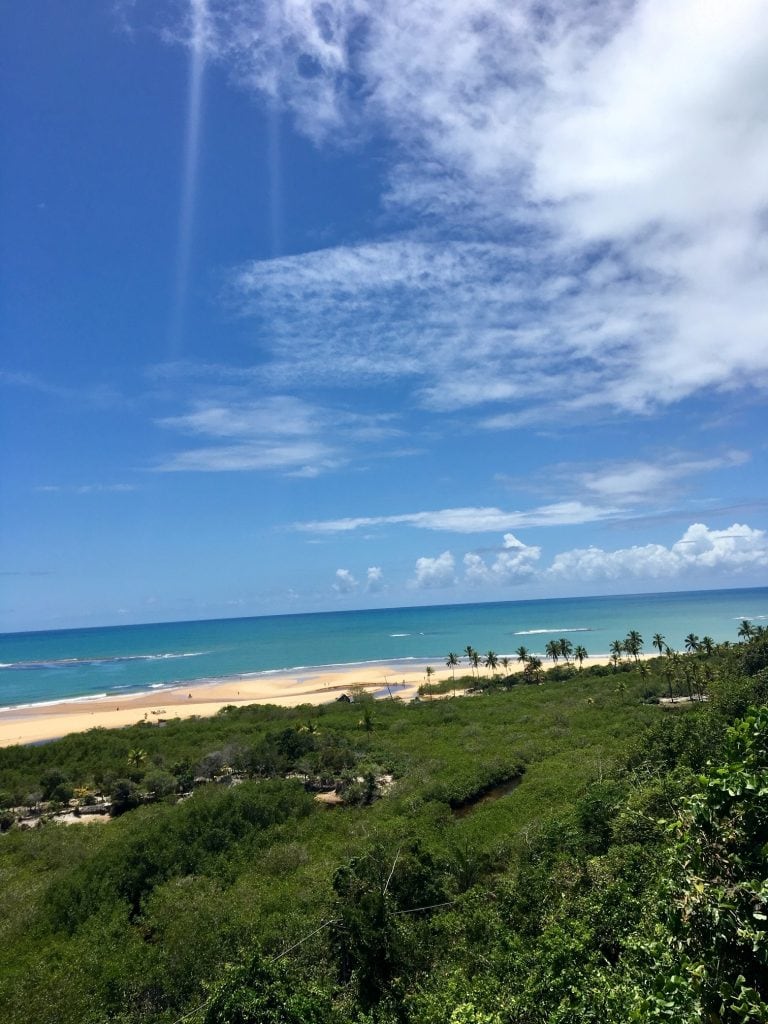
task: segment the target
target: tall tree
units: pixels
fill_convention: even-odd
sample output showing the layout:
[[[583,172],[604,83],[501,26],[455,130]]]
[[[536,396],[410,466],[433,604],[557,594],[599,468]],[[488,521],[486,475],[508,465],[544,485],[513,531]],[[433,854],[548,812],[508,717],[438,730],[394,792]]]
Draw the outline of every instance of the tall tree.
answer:
[[[643,639],[640,633],[636,630],[630,630],[628,633],[624,643],[625,649],[629,655],[633,656],[636,662],[639,660],[639,656],[642,650],[643,644]]]
[[[701,639],[700,648],[708,657],[711,656],[714,651],[715,644],[714,639],[707,635]]]
[[[617,668],[620,662],[625,649],[623,641],[619,640],[615,640],[611,642],[609,649],[614,668]]]
[[[473,667],[476,663],[474,661],[474,657],[476,653],[473,647],[469,643],[464,649],[468,662]]]
[[[555,665],[560,657],[560,642],[556,640],[546,642],[545,649],[546,656],[552,660]]]
[[[495,652],[491,650],[489,650],[486,655],[484,662],[485,667],[491,670],[491,671],[495,676],[495,671],[498,665],[498,658]]]
[[[127,759],[129,764],[135,769],[141,768],[142,763],[146,760],[147,756],[146,751],[140,748],[134,748],[129,751]]]
[[[684,643],[687,653],[696,653],[700,648],[700,644],[698,636],[690,632],[685,638]]]
[[[475,650],[473,650],[471,659],[473,667],[477,676],[478,673],[478,667],[480,663],[480,657],[479,653]]]
[[[529,660],[530,654],[529,650],[524,646],[522,645],[517,648],[516,653],[518,661],[524,664]]]
[[[542,659],[534,655],[530,655],[527,660],[524,674],[530,683],[538,683],[541,681],[542,669]]]
[[[563,657],[567,664],[570,662],[570,658],[573,654],[573,644],[568,638],[561,638],[558,642],[561,656]]]
[[[452,672],[452,676],[455,683],[455,669],[459,662],[458,656],[454,652],[450,652],[446,660],[446,665],[451,668]]]
[[[665,636],[657,632],[654,635],[652,641],[653,646],[657,648],[660,657],[663,652],[665,645]]]
[[[588,658],[588,653],[586,649],[583,645],[580,644],[575,647],[574,653],[574,658],[578,661],[579,665],[579,670],[581,671],[584,659]]]
[[[751,622],[745,619],[741,621],[737,634],[740,639],[747,641],[751,639],[755,634],[755,628]]]

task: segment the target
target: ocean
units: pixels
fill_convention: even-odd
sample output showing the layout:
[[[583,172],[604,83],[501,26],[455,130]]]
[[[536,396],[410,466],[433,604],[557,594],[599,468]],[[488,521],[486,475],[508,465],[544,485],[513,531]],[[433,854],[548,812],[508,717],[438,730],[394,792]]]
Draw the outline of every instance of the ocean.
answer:
[[[481,653],[493,649],[501,658],[523,645],[533,653],[542,654],[547,641],[565,635],[594,655],[607,655],[611,641],[624,638],[630,629],[639,630],[650,652],[653,633],[662,632],[671,648],[682,649],[686,634],[709,635],[716,641],[736,640],[740,621],[747,618],[757,624],[768,622],[768,588],[743,589],[412,607],[0,634],[0,707],[155,690],[196,680],[244,674],[385,662],[421,662],[442,670],[449,652],[460,654],[468,643]]]

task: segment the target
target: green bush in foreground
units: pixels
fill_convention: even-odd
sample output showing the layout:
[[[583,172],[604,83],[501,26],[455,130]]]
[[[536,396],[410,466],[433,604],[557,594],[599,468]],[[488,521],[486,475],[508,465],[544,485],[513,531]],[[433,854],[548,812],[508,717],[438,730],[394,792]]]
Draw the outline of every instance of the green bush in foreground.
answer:
[[[6,792],[106,785],[127,803],[150,786],[163,801],[132,808],[106,824],[69,827],[48,823],[27,833],[13,827],[0,837],[0,1006],[5,1020],[20,1024],[316,1024],[751,1024],[768,1020],[766,983],[768,710],[762,706],[765,684],[761,636],[735,649],[687,656],[707,669],[708,702],[644,705],[644,693],[666,693],[670,658],[601,674],[588,670],[467,699],[375,704],[367,729],[360,707],[232,709],[210,720],[73,737],[48,747],[0,752],[0,787]],[[360,802],[328,811],[298,780],[271,775],[339,771]],[[174,791],[181,778],[232,771],[257,776],[236,786],[205,784],[177,805]],[[396,779],[385,799],[375,799],[369,781],[385,771]],[[519,782],[479,800],[491,785],[515,777]]]

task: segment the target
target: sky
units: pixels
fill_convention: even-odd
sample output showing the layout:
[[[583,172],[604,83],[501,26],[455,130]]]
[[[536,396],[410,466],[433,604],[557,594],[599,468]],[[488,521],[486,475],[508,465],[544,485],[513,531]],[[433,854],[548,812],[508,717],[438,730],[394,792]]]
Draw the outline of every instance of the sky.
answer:
[[[359,608],[764,585],[768,578],[766,398],[768,370],[768,26],[763,0],[439,0],[39,0],[0,4],[0,440],[0,631]]]

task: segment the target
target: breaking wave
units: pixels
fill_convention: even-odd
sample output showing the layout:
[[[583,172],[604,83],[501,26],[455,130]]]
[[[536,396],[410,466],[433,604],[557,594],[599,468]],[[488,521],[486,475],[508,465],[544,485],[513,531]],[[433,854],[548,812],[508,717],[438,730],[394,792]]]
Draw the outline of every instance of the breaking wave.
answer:
[[[77,658],[6,663],[0,663],[0,670],[30,670],[74,668],[105,665],[139,661],[149,661],[170,660],[202,656],[209,652],[197,651],[196,652],[166,653],[139,655],[128,655],[99,658]]]

